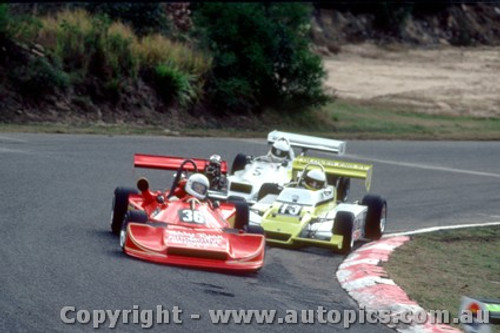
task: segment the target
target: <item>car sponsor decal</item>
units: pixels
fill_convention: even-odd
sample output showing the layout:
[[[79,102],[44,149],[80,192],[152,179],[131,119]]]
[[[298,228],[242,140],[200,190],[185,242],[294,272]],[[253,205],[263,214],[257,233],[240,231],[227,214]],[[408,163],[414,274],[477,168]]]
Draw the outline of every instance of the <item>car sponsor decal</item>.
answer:
[[[194,233],[182,231],[175,231],[173,230],[168,232],[166,239],[167,245],[171,245],[180,244],[187,246],[199,248],[218,248],[222,246],[224,239],[222,235],[213,235],[201,233]]]

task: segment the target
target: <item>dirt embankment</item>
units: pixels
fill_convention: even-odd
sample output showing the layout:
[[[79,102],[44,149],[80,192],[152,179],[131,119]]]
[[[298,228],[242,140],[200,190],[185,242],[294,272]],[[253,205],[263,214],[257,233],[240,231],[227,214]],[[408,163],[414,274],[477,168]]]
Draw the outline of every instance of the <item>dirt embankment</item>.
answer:
[[[500,7],[500,3],[468,5],[451,5],[438,10],[413,8],[413,12],[404,19],[397,30],[388,31],[378,28],[376,14],[328,9],[317,9],[313,23],[313,36],[319,53],[323,55],[326,69],[329,75],[326,84],[340,99],[352,99],[369,103],[395,106],[400,110],[409,110],[434,114],[463,115],[477,117],[500,117]]]
[[[324,58],[325,67],[329,74],[326,86],[334,90],[340,99],[351,99],[385,105],[392,105],[402,110],[423,112],[429,114],[441,114],[480,117],[500,117],[500,47],[457,48],[443,47],[436,49],[410,49],[400,45],[391,49],[378,47],[372,44],[361,44],[357,45],[344,45],[340,53]]]

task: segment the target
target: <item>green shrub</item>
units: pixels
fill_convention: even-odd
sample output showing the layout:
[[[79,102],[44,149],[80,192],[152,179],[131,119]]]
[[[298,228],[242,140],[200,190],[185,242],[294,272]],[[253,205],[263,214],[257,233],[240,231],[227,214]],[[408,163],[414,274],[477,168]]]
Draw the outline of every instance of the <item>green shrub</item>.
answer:
[[[129,26],[119,22],[113,22],[107,15],[99,14],[93,16],[81,8],[76,10],[65,10],[34,20],[39,23],[36,30],[27,29],[31,24],[20,22],[16,31],[18,35],[25,34],[27,42],[40,44],[44,47],[47,60],[37,62],[16,70],[19,75],[16,83],[24,93],[35,95],[32,91],[45,75],[53,85],[37,89],[39,97],[71,82],[77,90],[90,94],[93,98],[117,101],[123,88],[141,75],[145,75],[147,80],[154,85],[160,95],[169,103],[177,102],[183,107],[195,102],[202,96],[205,79],[211,68],[211,58],[205,54],[182,44],[174,42],[159,34],[149,35],[139,38]],[[3,4],[0,8],[0,18],[7,17],[6,8]],[[12,27],[10,21],[3,26]],[[19,67],[25,66],[19,63]]]
[[[282,107],[299,101],[301,105],[322,104],[326,98],[322,92],[321,85],[325,74],[319,57],[311,53],[309,35],[311,5],[302,3],[196,3],[193,8],[195,26],[198,27],[197,33],[201,38],[203,47],[208,48],[213,55],[213,67],[212,76],[208,82],[208,88],[213,104],[225,109],[236,111],[241,110],[258,110],[267,106]]]
[[[75,11],[64,11],[57,13],[55,17],[46,17],[42,19],[42,27],[38,35],[37,41],[51,51],[55,57],[61,59],[65,70],[72,73],[72,77],[83,83],[90,75],[99,78],[105,91],[112,87],[111,91],[118,90],[123,86],[114,84],[128,77],[136,78],[138,73],[139,59],[133,52],[132,47],[137,38],[130,28],[118,22],[113,23],[105,16],[91,16],[86,12],[80,9]]]
[[[1,3],[0,4],[0,38],[5,37],[7,31],[8,19],[8,8],[7,4]]]
[[[154,73],[155,87],[157,92],[168,105],[174,101],[178,101],[181,106],[185,107],[195,100],[197,95],[192,83],[194,77],[167,64],[160,64],[155,67]]]
[[[22,95],[26,97],[35,99],[43,97],[46,94],[53,93],[58,90],[67,88],[69,84],[69,79],[67,74],[56,64],[49,63],[49,60],[43,57],[37,57],[30,60],[26,66],[18,66],[10,72],[10,78]]]

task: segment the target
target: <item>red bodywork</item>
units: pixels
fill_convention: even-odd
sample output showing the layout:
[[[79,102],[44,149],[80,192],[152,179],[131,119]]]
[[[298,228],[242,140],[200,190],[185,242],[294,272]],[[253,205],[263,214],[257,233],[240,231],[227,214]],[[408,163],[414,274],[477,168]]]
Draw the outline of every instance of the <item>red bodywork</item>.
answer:
[[[181,157],[139,154],[134,154],[134,166],[136,167],[157,169],[170,170],[177,170],[177,169],[185,159]],[[209,163],[209,161],[204,159],[194,158],[190,158],[190,160],[194,161],[199,171],[202,172]],[[227,173],[227,161],[222,161],[221,166],[221,170],[223,174]],[[194,168],[192,164],[186,164],[183,170],[190,171],[194,171]]]
[[[232,228],[236,212],[234,204],[230,203],[221,203],[217,208],[209,201],[193,201],[191,196],[185,196],[177,200],[168,200],[168,193],[159,191],[153,192],[147,190],[138,195],[129,195],[129,205],[135,209],[145,211],[149,218],[148,223],[128,223],[124,246],[124,252],[134,257],[158,263],[197,267],[220,270],[243,271],[247,272],[259,270],[264,264],[265,240],[264,235],[247,233],[243,231]],[[134,160],[135,166],[175,170],[185,159],[180,158],[145,155],[135,155]],[[206,161],[199,159],[193,159],[202,171]],[[163,204],[157,200],[158,195],[165,198]],[[185,170],[190,170],[187,164]]]

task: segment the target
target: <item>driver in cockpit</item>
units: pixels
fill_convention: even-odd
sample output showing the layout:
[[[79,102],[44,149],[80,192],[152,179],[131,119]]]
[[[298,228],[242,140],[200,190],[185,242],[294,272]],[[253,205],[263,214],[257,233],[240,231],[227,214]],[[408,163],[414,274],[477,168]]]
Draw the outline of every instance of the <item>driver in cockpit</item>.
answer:
[[[268,158],[270,162],[275,163],[282,163],[285,161],[291,161],[293,153],[291,146],[289,142],[286,138],[280,138],[273,143],[266,157]]]
[[[307,189],[315,191],[324,188],[327,180],[326,177],[325,172],[319,169],[313,169],[308,171],[304,177],[304,178],[301,185],[305,187]]]
[[[189,195],[203,201],[207,199],[209,186],[210,184],[208,178],[204,175],[200,173],[195,173],[190,176],[185,183],[184,190],[184,195]]]

